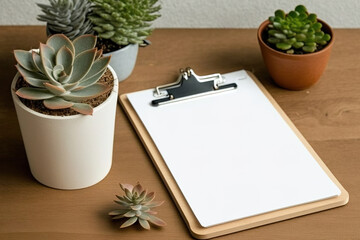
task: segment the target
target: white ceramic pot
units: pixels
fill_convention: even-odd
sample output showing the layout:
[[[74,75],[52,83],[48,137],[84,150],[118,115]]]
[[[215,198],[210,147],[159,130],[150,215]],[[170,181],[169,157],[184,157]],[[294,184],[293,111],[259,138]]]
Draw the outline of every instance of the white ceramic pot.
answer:
[[[106,56],[111,56],[110,64],[111,66],[115,71],[118,77],[119,82],[124,80],[129,77],[133,70],[136,62],[139,45],[137,44],[130,44],[116,51],[105,54],[103,55]]]
[[[71,116],[52,116],[39,113],[28,108],[20,101],[14,90],[19,73],[14,77],[11,88],[12,96],[16,110],[19,123],[31,172],[34,177],[41,183],[52,188],[63,189],[79,189],[91,186],[102,180],[108,173],[111,167],[112,159],[115,117],[118,93],[118,83],[116,74],[110,66],[109,68],[115,78],[114,87],[110,96],[102,104],[95,108],[92,116],[79,114]]]

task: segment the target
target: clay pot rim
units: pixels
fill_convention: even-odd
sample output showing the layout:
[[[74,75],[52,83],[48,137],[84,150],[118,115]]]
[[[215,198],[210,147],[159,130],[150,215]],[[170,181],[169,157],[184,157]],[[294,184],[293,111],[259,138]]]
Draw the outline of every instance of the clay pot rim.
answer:
[[[278,51],[268,46],[263,40],[261,36],[265,28],[270,22],[269,20],[265,20],[259,27],[257,32],[257,36],[258,40],[260,43],[262,45],[274,54],[282,57],[291,58],[305,58],[309,56],[313,56],[321,53],[331,48],[331,47],[334,43],[334,39],[335,39],[333,31],[331,27],[324,21],[320,19],[316,19],[323,25],[323,27],[327,28],[329,32],[327,32],[331,35],[331,39],[330,41],[326,46],[326,47],[317,52],[305,54],[289,54]]]

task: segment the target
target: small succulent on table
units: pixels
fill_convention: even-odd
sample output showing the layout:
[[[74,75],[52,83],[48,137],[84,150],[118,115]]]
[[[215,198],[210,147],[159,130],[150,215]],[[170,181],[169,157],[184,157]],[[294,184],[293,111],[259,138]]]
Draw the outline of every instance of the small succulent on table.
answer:
[[[276,49],[290,54],[297,53],[311,53],[316,51],[327,44],[332,39],[330,35],[322,31],[322,24],[317,21],[317,15],[313,13],[309,14],[305,6],[299,4],[294,11],[290,11],[287,15],[283,10],[275,10],[275,16],[269,17],[270,24],[268,25],[267,34],[267,42]]]
[[[93,34],[92,26],[91,22],[87,17],[91,10],[91,3],[87,0],[49,0],[50,5],[42,4],[39,3],[37,4],[41,9],[44,14],[38,15],[38,20],[46,22],[47,24],[48,35],[59,33],[65,34],[69,39],[73,40],[79,36],[87,34]]]
[[[119,228],[124,228],[132,225],[138,221],[144,229],[150,229],[150,225],[149,222],[157,226],[165,226],[166,224],[164,221],[153,215],[157,213],[152,210],[152,208],[160,206],[163,202],[156,202],[152,200],[156,197],[155,196],[154,192],[147,193],[147,192],[139,183],[134,186],[130,184],[120,184],[121,189],[126,193],[122,196],[115,195],[119,199],[114,201],[118,204],[118,209],[112,211],[108,213],[113,219],[130,218],[122,224]]]
[[[90,35],[83,35],[71,42],[64,34],[57,34],[51,36],[45,44],[40,43],[39,53],[35,51],[14,50],[14,54],[17,62],[16,68],[29,86],[18,89],[15,93],[22,98],[32,100],[42,100],[45,107],[49,109],[63,109],[70,108],[82,114],[91,115],[94,109],[88,104],[81,102],[87,99],[92,99],[107,92],[112,88],[98,82],[106,70],[111,57],[102,57],[102,51],[95,48],[96,40],[96,36]]]
[[[119,46],[125,46],[129,44],[141,44],[152,31],[150,22],[151,22],[161,16],[157,13],[161,8],[161,6],[157,4],[158,0],[91,0],[94,4],[93,11],[89,18],[95,27],[93,28],[97,33],[99,38],[104,39],[108,39]]]

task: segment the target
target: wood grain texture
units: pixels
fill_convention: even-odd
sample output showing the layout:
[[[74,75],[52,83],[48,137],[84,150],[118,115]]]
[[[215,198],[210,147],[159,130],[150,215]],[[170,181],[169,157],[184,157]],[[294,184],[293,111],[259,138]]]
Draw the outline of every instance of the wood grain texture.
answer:
[[[119,84],[119,92],[124,93],[144,89],[171,82],[178,76],[178,68],[190,66],[200,75],[217,72],[224,73],[246,68],[254,73],[294,123],[338,180],[350,194],[350,201],[346,206],[221,237],[216,239],[284,239],[288,240],[297,239],[360,239],[360,153],[360,56],[357,51],[360,47],[360,29],[335,29],[336,40],[328,66],[319,83],[307,90],[295,92],[278,88],[271,81],[263,63],[257,42],[255,29],[191,29],[161,29],[154,32],[150,39],[153,44],[140,50],[136,67],[130,78]],[[29,169],[15,112],[10,93],[10,83],[16,71],[14,67],[15,61],[12,55],[13,49],[26,49],[35,48],[46,39],[44,27],[4,27],[0,28],[0,67],[1,71],[0,96],[0,239],[192,239],[187,229],[150,159],[122,109],[117,109],[113,164],[110,174],[101,182],[90,188],[74,191],[62,191],[44,187],[33,179]],[[136,183],[138,181],[157,193],[157,199],[167,201],[158,209],[159,216],[169,224],[164,228],[148,231],[135,227],[119,230],[119,222],[112,222],[106,213],[116,207],[112,201],[119,192],[118,182]]]

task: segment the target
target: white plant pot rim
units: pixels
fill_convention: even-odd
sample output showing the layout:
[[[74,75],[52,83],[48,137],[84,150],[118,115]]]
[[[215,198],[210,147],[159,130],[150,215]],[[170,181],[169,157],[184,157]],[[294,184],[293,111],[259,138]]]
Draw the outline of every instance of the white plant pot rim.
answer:
[[[138,45],[136,44],[129,44],[117,50],[102,54],[105,56],[112,55],[110,54],[122,52],[127,50],[127,48],[131,47],[129,46]]]
[[[69,119],[73,119],[83,117],[88,115],[79,114],[68,116],[57,116],[40,113],[29,108],[21,102],[19,98],[15,93],[15,85],[20,74],[19,75],[18,71],[14,78],[12,84],[12,88],[11,92],[15,95],[14,101],[23,109],[35,115],[43,118],[52,119],[59,119],[57,120],[63,119],[61,120]],[[114,94],[117,94],[118,81],[117,76],[113,68],[109,65],[108,64],[108,68],[112,74],[114,78],[114,86],[111,93],[105,101],[98,106],[94,108],[94,110],[93,114],[97,114],[95,113],[109,103],[110,96]]]

